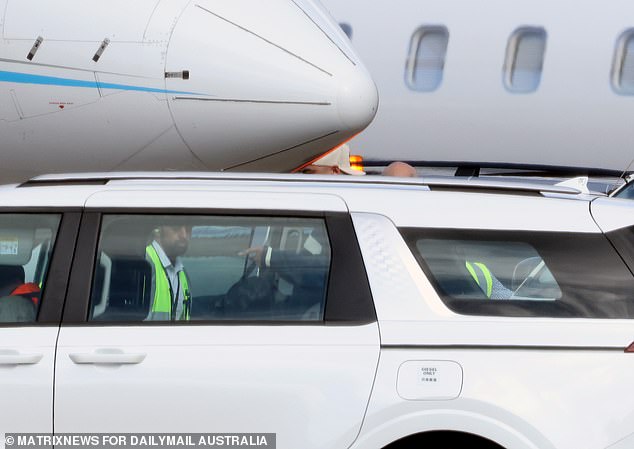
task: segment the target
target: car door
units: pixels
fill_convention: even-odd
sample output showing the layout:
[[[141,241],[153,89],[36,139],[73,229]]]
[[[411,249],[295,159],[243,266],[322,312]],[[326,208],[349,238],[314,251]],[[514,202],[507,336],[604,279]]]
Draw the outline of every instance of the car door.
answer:
[[[590,216],[588,202],[574,199],[432,191],[404,204],[417,204],[417,208],[392,213],[389,221],[384,215],[352,213],[370,280],[381,331],[382,352],[375,387],[360,439],[367,443],[358,447],[378,447],[372,441],[386,421],[386,410],[404,424],[398,429],[447,430],[475,433],[508,448],[583,448],[631,447],[634,424],[634,407],[626,387],[634,374],[634,358],[630,348],[634,337],[634,279],[623,259]],[[611,219],[633,220],[612,210]],[[608,231],[602,222],[593,204],[593,217]],[[386,274],[385,264],[403,276]],[[420,209],[435,213],[420,214]],[[426,374],[417,379],[417,371]],[[498,422],[492,429],[487,423]],[[488,272],[488,281],[481,275]]]
[[[56,371],[55,432],[124,432],[275,433],[278,448],[346,448],[354,441],[362,423],[378,362],[379,344],[378,329],[364,268],[345,203],[335,196],[255,192],[191,191],[186,192],[152,191],[107,192],[93,196],[87,206],[66,311],[59,339]],[[191,234],[187,251],[180,256],[192,295],[191,320],[148,321],[148,311],[156,297],[156,265],[147,255],[147,242],[164,244],[164,226],[186,226]],[[257,268],[248,250],[256,241],[267,247]],[[179,209],[166,207],[178,203]]]
[[[0,434],[31,432],[51,433],[53,429],[53,375],[55,355],[55,345],[61,318],[63,303],[80,215],[76,213],[63,214],[59,211],[48,211],[38,212],[14,210],[1,210],[0,216],[0,393],[3,403],[0,413]]]

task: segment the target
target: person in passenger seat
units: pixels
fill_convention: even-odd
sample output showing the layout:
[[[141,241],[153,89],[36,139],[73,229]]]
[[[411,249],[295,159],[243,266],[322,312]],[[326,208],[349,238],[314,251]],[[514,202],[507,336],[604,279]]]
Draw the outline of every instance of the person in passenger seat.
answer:
[[[513,291],[504,286],[500,280],[493,274],[486,264],[481,262],[469,261],[465,261],[465,266],[471,277],[482,291],[488,299],[509,299],[513,296]]]
[[[20,265],[0,265],[0,297],[11,296],[21,296],[30,299],[36,307],[37,306],[40,298],[41,290],[37,284],[30,282],[25,284],[25,275],[24,268]]]
[[[146,247],[146,258],[152,267],[151,305],[147,320],[189,320],[191,315],[191,294],[187,277],[180,257],[187,251],[191,237],[192,227],[185,225],[163,225],[157,229],[154,240]]]
[[[309,235],[304,242],[300,251],[274,249],[269,246],[261,246],[249,248],[239,254],[246,255],[252,259],[260,268],[269,269],[293,285],[293,305],[299,309],[303,309],[302,319],[313,319],[315,314],[320,312],[325,292],[330,259],[329,255],[324,254],[323,248],[319,238]],[[306,313],[314,314],[308,317]]]

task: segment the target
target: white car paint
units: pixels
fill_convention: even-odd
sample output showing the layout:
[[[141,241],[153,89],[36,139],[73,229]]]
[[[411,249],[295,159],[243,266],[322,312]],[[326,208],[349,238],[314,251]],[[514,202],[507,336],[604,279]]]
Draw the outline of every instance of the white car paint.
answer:
[[[367,214],[353,214],[370,280],[381,332],[382,351],[373,398],[357,448],[381,447],[388,440],[398,439],[414,432],[443,429],[474,433],[490,439],[507,448],[604,448],[630,433],[633,415],[627,401],[621,400],[634,365],[634,359],[622,351],[634,340],[634,327],[629,320],[482,317],[457,315],[447,309],[429,283],[386,216]],[[452,400],[404,399],[398,388],[415,389],[416,385],[401,386],[400,372],[403,362],[428,364],[443,361],[458,363],[462,371],[463,381],[459,397]],[[563,432],[562,416],[574,417],[570,423],[575,432]],[[438,213],[447,220],[444,226],[454,223],[451,214]],[[562,230],[566,228],[566,214],[558,215]],[[421,215],[420,225],[428,219]]]
[[[0,330],[2,337],[0,348],[0,393],[4,406],[0,412],[0,433],[15,432],[32,432],[51,433],[53,429],[53,387],[55,350],[58,326],[46,326],[6,327]]]
[[[419,266],[400,233],[398,227],[550,231],[600,236],[603,231],[632,226],[631,201],[562,193],[556,199],[542,194],[518,194],[512,182],[497,192],[479,193],[476,181],[462,181],[439,193],[422,180],[405,181],[368,177],[358,181],[343,177],[190,174],[190,180],[145,173],[126,181],[127,174],[103,185],[81,185],[80,176],[68,177],[70,186],[45,186],[57,177],[45,177],[27,187],[0,190],[0,204],[17,197],[29,207],[50,204],[51,198],[67,196],[73,205],[83,196],[88,211],[114,208],[135,213],[172,207],[186,212],[234,209],[248,214],[252,209],[350,213],[363,258],[378,322],[362,325],[275,326],[257,325],[101,326],[97,323],[62,326],[58,343],[54,410],[56,432],[150,432],[155,431],[188,432],[278,432],[278,447],[377,449],[411,435],[438,430],[464,432],[490,439],[506,449],[625,449],[632,438],[634,411],[628,388],[634,369],[634,354],[623,352],[634,340],[634,326],[629,319],[549,318],[460,315],[448,309]],[[425,386],[415,374],[420,369],[439,383]],[[183,416],[159,413],[165,405]],[[470,214],[469,210],[483,210],[486,217]],[[96,406],[86,412],[87,399]]]
[[[624,228],[629,226],[634,215],[634,211],[629,207],[630,199],[611,198],[609,202],[603,199],[598,199],[592,202],[591,209],[592,215],[598,225],[604,232],[608,232]]]
[[[63,328],[60,333],[56,373],[55,432],[165,432],[200,432],[204,433],[249,432],[277,433],[277,448],[301,447],[311,449],[349,447],[358,434],[371,391],[379,352],[378,328],[376,323],[364,326],[253,326],[219,325],[186,327],[144,326]],[[77,364],[70,359],[74,354],[99,355],[100,351],[146,355],[138,364]],[[97,406],[89,413],[84,413],[87,396]]]

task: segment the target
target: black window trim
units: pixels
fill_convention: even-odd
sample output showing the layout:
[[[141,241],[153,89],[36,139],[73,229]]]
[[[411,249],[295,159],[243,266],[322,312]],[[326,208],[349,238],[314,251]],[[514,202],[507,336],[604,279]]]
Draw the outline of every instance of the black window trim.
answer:
[[[416,241],[421,238],[457,240],[477,240],[482,242],[491,241],[514,241],[528,243],[536,249],[540,246],[533,243],[544,238],[552,239],[559,235],[567,234],[571,236],[585,237],[592,236],[596,238],[605,240],[605,250],[613,252],[614,262],[618,259],[624,275],[627,271],[628,282],[634,282],[632,271],[614,245],[609,236],[600,232],[592,233],[581,233],[560,231],[556,230],[547,231],[477,229],[447,228],[425,228],[403,227],[399,230],[426,277],[430,282],[438,295],[449,310],[460,315],[513,318],[552,318],[575,319],[634,319],[625,317],[605,316],[590,316],[546,314],[536,313],[535,308],[539,306],[540,301],[510,300],[483,300],[481,304],[496,304],[496,313],[490,313],[462,310],[460,306],[465,301],[446,294],[424,259],[416,247]],[[568,302],[568,286],[559,282],[556,278],[562,293],[562,298],[556,302],[563,305],[569,304],[575,305]],[[516,314],[519,309],[524,309],[522,313]],[[539,254],[547,260],[546,254]],[[515,313],[512,306],[518,306]],[[547,263],[550,269],[554,267]],[[552,271],[554,276],[557,271]],[[484,309],[490,310],[489,306]]]
[[[40,306],[36,320],[31,322],[0,322],[0,328],[49,327],[60,327],[70,274],[70,269],[75,249],[77,234],[81,219],[81,214],[77,208],[42,207],[0,207],[0,214],[53,214],[60,215],[60,220],[55,238],[55,245],[50,249],[51,257],[46,276],[46,280],[40,301]]]
[[[378,321],[365,268],[350,214],[345,212],[306,211],[288,210],[268,210],[177,208],[91,208],[84,211],[77,241],[77,249],[72,266],[72,271],[62,323],[67,326],[111,327],[118,326],[296,326],[329,326],[364,325]],[[157,321],[140,322],[136,321],[88,321],[90,296],[95,268],[102,217],[110,214],[133,215],[182,215],[195,216],[206,215],[247,217],[320,218],[325,220],[331,246],[331,269],[329,274],[324,319],[319,321],[247,320],[236,321],[230,320],[194,320],[185,322]]]
[[[46,277],[46,282],[41,300],[41,307],[38,314],[38,322],[59,325],[62,319],[64,306],[71,273],[72,260],[74,256],[81,219],[81,213],[77,212],[68,212],[62,214],[58,235],[53,248],[51,260]]]

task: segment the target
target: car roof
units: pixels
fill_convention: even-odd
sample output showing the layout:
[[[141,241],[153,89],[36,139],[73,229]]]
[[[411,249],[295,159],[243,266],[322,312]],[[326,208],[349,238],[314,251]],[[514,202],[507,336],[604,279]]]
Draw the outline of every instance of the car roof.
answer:
[[[41,175],[23,183],[0,187],[0,207],[16,207],[30,205],[34,207],[83,207],[88,197],[98,192],[133,188],[138,189],[144,188],[156,190],[204,189],[230,186],[237,190],[261,189],[265,187],[290,190],[295,189],[306,191],[317,190],[335,192],[340,195],[351,190],[380,189],[384,192],[410,190],[438,190],[509,194],[562,195],[576,199],[588,199],[579,189],[533,180],[495,178],[463,178],[447,176],[433,176],[422,178],[405,178],[374,176],[315,175],[295,174],[204,172],[107,172],[103,173],[76,173]]]
[[[375,176],[348,176],[260,173],[198,172],[106,172],[104,173],[79,173],[43,175],[34,178],[16,187],[91,186],[117,186],[146,184],[156,187],[157,180],[161,185],[173,187],[194,181],[206,181],[206,185],[225,184],[229,182],[242,183],[247,186],[249,182],[272,183],[282,184],[291,183],[302,185],[319,185],[323,187],[341,184],[363,187],[371,185],[382,185],[388,188],[418,187],[437,188],[450,188],[458,190],[484,189],[503,192],[538,192],[575,195],[583,193],[580,189],[568,186],[557,185],[548,180],[494,177],[482,177],[466,178],[447,176],[430,176],[422,178],[406,178]]]
[[[588,210],[588,202],[606,194],[587,192],[572,185],[557,185],[551,180],[533,179],[438,176],[407,178],[376,176],[314,175],[295,174],[183,172],[108,172],[42,175],[21,184],[0,187],[0,207],[4,209],[48,209],[52,208],[106,210],[125,209],[125,213],[152,210],[259,210],[372,213],[387,216],[397,226],[451,227],[456,228],[526,230],[558,230],[574,232],[598,232]],[[222,192],[222,195],[210,195],[209,192]]]
[[[545,180],[506,178],[466,178],[447,176],[432,176],[421,178],[406,178],[375,176],[311,175],[300,174],[201,172],[106,172],[102,173],[71,173],[40,175],[21,184],[0,186],[0,207],[22,207],[31,205],[35,207],[83,207],[88,197],[98,192],[131,188],[138,189],[169,190],[186,188],[203,189],[230,185],[238,190],[248,190],[253,188],[274,187],[280,189],[323,190],[342,192],[358,189],[379,189],[386,191],[416,190],[420,191],[437,190],[460,192],[508,194],[515,195],[554,195],[579,200],[589,200],[600,194],[596,193],[589,195],[574,187],[555,185],[551,181]]]

